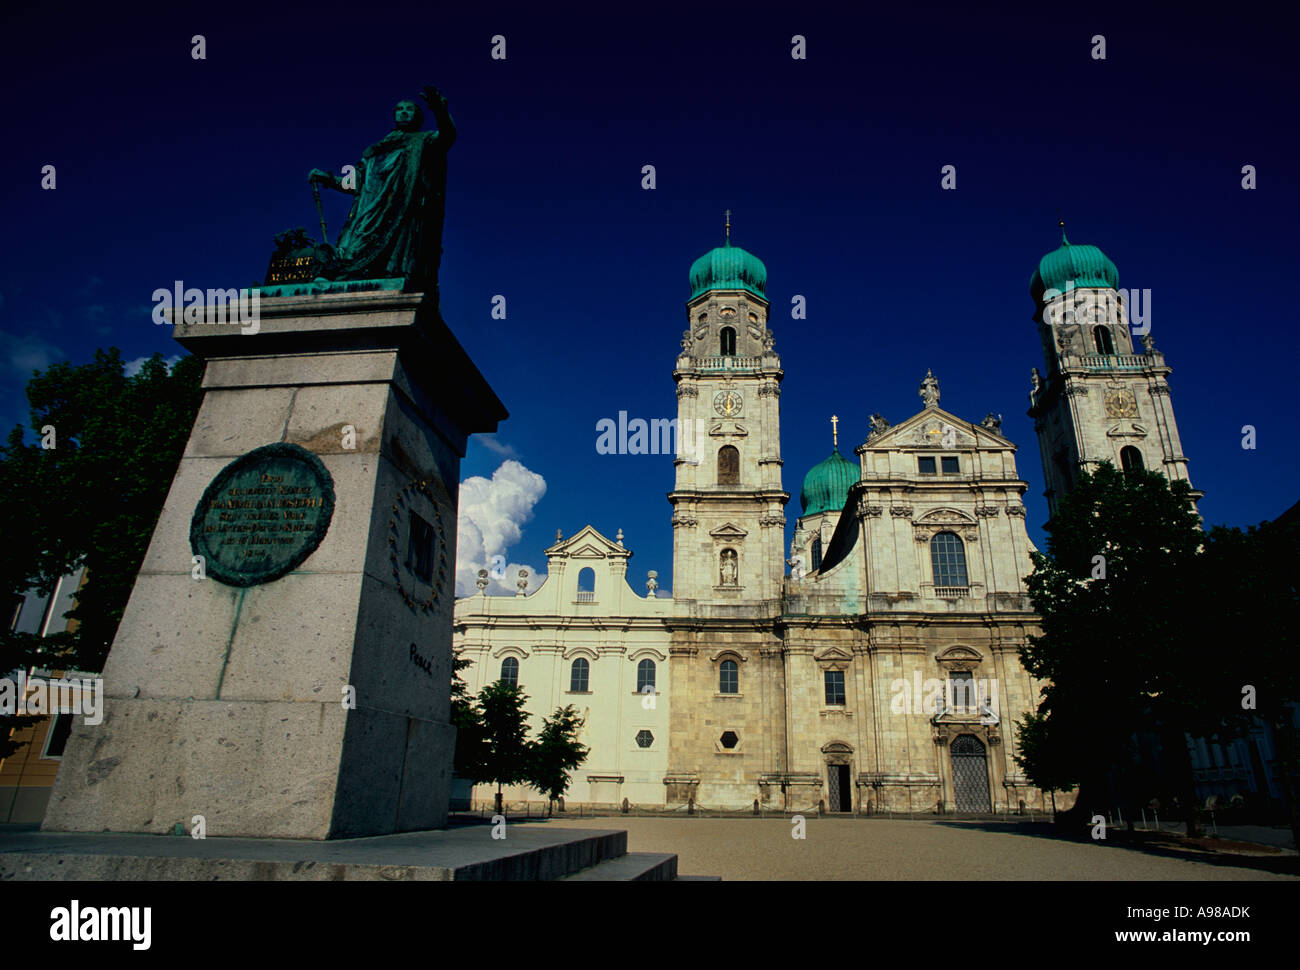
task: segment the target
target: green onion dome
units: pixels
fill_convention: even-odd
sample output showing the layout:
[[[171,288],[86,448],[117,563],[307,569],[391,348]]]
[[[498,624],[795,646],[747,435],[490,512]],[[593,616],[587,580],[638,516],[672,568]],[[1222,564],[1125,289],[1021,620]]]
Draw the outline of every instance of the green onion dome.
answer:
[[[1042,303],[1045,290],[1054,289],[1063,293],[1067,288],[1067,283],[1073,283],[1074,287],[1101,287],[1116,288],[1118,281],[1118,272],[1114,263],[1097,247],[1090,245],[1071,245],[1062,231],[1062,246],[1043,257],[1031,279],[1031,294],[1036,303]]]
[[[845,505],[850,487],[859,480],[859,467],[841,456],[836,448],[830,457],[813,467],[804,478],[800,498],[804,516],[842,509]]]
[[[744,290],[765,300],[767,276],[765,265],[758,258],[741,248],[732,246],[728,238],[723,244],[700,257],[691,266],[689,277],[691,289],[691,300],[710,290],[729,289]]]

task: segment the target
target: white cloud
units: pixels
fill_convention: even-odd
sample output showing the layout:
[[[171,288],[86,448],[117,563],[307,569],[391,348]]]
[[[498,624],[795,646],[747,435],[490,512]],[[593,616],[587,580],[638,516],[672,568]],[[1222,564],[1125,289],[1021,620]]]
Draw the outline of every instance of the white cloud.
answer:
[[[25,377],[30,377],[32,370],[43,370],[56,361],[65,359],[66,355],[56,346],[35,335],[22,336],[0,331],[0,363]]]
[[[497,439],[495,435],[479,435],[474,439],[479,443],[493,452],[503,457],[510,458],[518,458],[518,451],[512,446]]]
[[[136,358],[125,363],[125,376],[132,377],[139,373],[145,362],[149,361],[151,355]],[[164,363],[169,371],[181,359],[181,355],[174,355],[164,359]]]
[[[514,594],[520,568],[529,570],[529,592],[537,590],[546,574],[531,565],[509,561],[508,550],[522,538],[523,525],[532,519],[534,508],[547,489],[545,479],[514,460],[507,460],[495,471],[490,479],[480,476],[469,477],[460,484],[457,542],[456,595],[463,596],[477,593],[477,570],[489,568],[488,594]],[[500,567],[498,556],[505,560],[504,571]]]

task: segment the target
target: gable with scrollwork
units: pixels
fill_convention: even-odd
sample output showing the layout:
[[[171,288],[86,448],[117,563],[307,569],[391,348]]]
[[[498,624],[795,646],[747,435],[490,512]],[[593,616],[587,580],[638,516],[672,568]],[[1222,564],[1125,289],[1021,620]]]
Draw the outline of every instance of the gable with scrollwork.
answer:
[[[914,537],[918,542],[927,542],[940,532],[948,531],[956,534],[966,541],[978,541],[979,533],[975,518],[967,513],[951,508],[941,508],[926,513],[913,521]]]

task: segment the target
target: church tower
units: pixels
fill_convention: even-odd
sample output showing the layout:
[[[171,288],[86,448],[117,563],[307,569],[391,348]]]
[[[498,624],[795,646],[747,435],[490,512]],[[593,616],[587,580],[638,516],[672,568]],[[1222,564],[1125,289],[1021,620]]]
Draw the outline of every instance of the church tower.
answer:
[[[1055,515],[1058,502],[1072,487],[1081,469],[1093,470],[1105,460],[1124,471],[1143,468],[1160,471],[1172,481],[1190,480],[1173,412],[1167,376],[1171,371],[1145,327],[1140,335],[1142,353],[1134,352],[1128,324],[1129,302],[1118,286],[1118,272],[1113,262],[1096,246],[1070,244],[1062,228],[1062,246],[1041,258],[1030,285],[1044,356],[1045,374],[1034,368],[1028,415],[1035,419],[1050,515]],[[1146,299],[1143,316],[1149,326],[1150,300]]]
[[[688,324],[672,376],[677,384],[679,445],[673,490],[668,496],[673,508],[674,545],[673,598],[703,607],[779,601],[784,573],[784,506],[790,496],[782,488],[779,425],[779,392],[783,373],[767,325],[766,268],[758,258],[731,243],[729,212],[723,244],[697,259],[690,269],[690,296],[686,304]]]

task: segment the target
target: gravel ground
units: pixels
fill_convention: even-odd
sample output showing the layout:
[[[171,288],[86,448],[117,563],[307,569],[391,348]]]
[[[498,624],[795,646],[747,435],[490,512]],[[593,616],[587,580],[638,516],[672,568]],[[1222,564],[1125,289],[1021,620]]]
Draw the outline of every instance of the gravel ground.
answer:
[[[629,852],[676,852],[681,875],[719,875],[725,880],[1271,880],[1297,878],[1248,868],[1161,856],[1123,847],[1071,842],[1053,837],[1048,827],[921,820],[895,821],[876,819],[806,819],[806,840],[792,839],[792,822],[782,819],[607,818],[555,819],[531,823],[572,828],[627,829]]]

